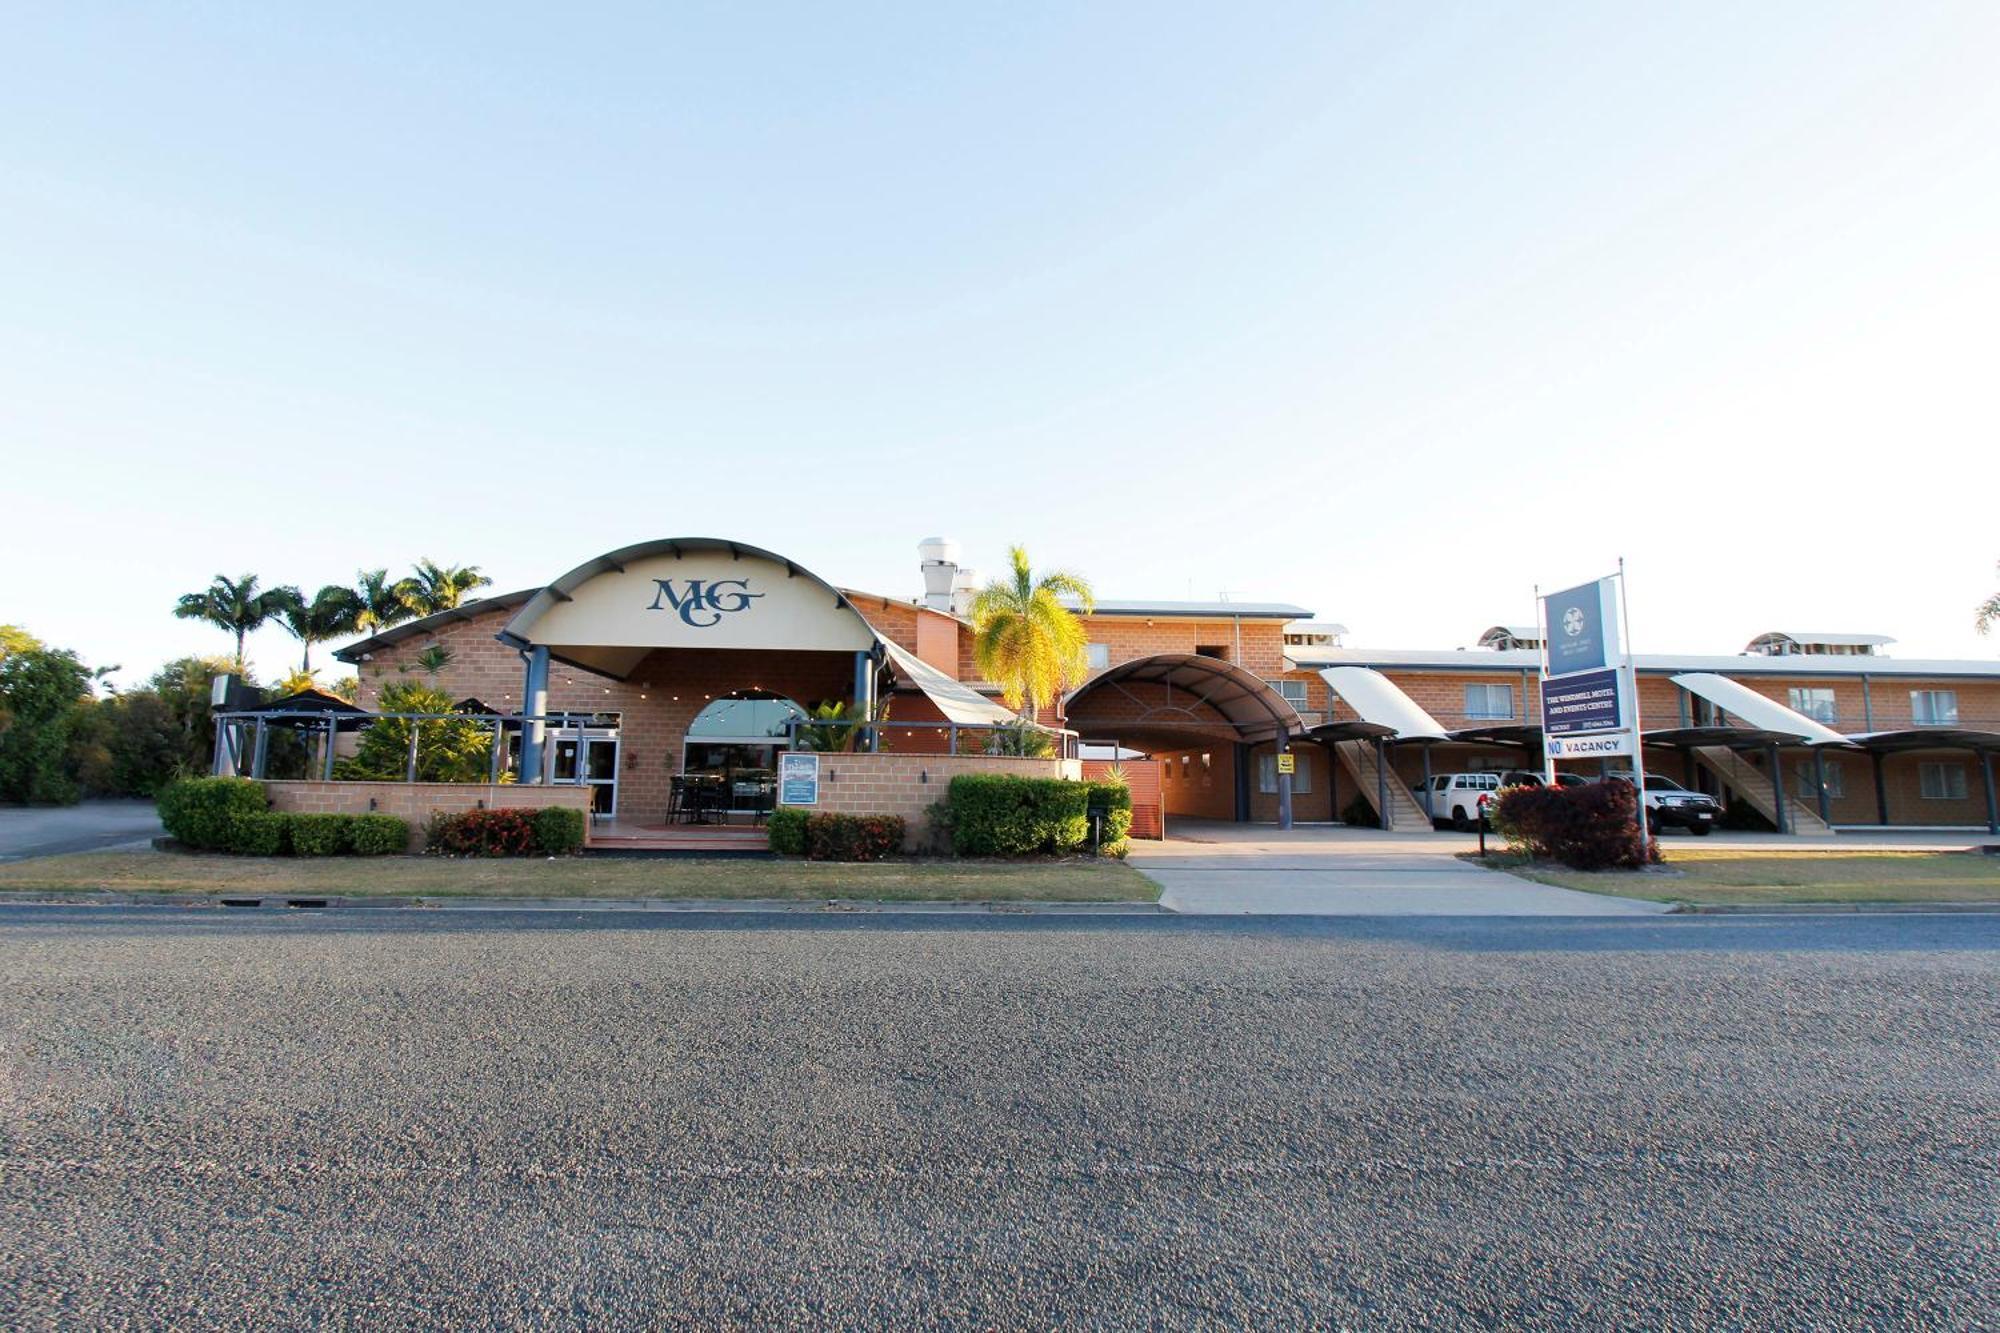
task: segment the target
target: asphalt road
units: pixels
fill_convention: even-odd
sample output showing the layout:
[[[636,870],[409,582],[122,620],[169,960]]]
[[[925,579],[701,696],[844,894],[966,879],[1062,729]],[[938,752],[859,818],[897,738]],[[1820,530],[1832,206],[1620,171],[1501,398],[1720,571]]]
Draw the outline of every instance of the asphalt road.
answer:
[[[194,910],[0,908],[0,1324],[9,1327],[498,1324],[1118,1326],[1965,1327],[2000,1320],[2000,917],[1654,918],[1565,921],[645,917],[571,914],[229,914]]]
[[[70,807],[0,807],[0,863],[63,853],[141,846],[163,833],[154,804],[151,800],[97,800]]]

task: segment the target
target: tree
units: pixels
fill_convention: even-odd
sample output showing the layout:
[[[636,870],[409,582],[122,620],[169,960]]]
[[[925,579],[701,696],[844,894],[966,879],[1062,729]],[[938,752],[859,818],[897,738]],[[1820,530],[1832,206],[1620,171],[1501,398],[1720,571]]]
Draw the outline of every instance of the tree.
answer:
[[[412,614],[419,617],[458,607],[468,593],[491,584],[491,579],[485,576],[477,566],[441,566],[427,557],[415,562],[413,576],[397,585],[400,595]]]
[[[42,647],[42,641],[21,627],[9,624],[0,624],[0,661],[12,654]]]
[[[1976,627],[1982,635],[1987,634],[1995,624],[2000,624],[2000,591],[1982,602],[1976,613]],[[2000,570],[2000,564],[1995,567]]]
[[[1011,576],[993,581],[975,595],[969,611],[974,627],[976,660],[984,676],[1000,686],[1007,707],[1020,710],[1025,702],[1029,719],[1057,700],[1064,688],[1088,674],[1087,634],[1078,615],[1063,604],[1062,596],[1074,597],[1085,615],[1094,609],[1094,597],[1086,579],[1062,569],[1036,576],[1024,546],[1010,547]]]
[[[359,603],[355,591],[341,585],[324,585],[308,602],[297,588],[289,587],[273,590],[278,600],[276,615],[288,632],[303,644],[301,672],[311,675],[310,653],[312,646],[353,632],[359,613]]]
[[[386,568],[370,571],[358,571],[355,592],[358,608],[355,627],[359,632],[374,633],[409,619],[415,615],[406,594],[413,580],[390,580]]]
[[[259,592],[259,575],[244,574],[233,580],[218,573],[209,588],[201,592],[182,595],[173,613],[179,618],[203,621],[234,634],[236,647],[235,660],[239,667],[244,663],[245,637],[278,613],[285,588]]]
[[[0,799],[20,803],[73,804],[80,797],[76,763],[70,749],[91,705],[89,670],[72,651],[39,647],[9,653],[0,663],[0,708],[8,715],[9,725],[0,735]]]

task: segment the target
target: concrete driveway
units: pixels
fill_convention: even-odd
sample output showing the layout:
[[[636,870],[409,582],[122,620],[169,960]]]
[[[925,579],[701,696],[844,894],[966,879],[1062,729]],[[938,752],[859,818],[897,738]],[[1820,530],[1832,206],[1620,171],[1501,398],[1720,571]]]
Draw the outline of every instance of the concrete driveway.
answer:
[[[49,808],[0,807],[0,863],[71,852],[145,847],[162,832],[154,803],[140,800],[89,801],[75,807]]]
[[[1172,820],[1167,842],[1134,842],[1129,863],[1162,886],[1161,906],[1189,914],[1376,916],[1438,915],[1555,916],[1613,916],[1663,914],[1669,905],[1540,885],[1458,859],[1458,854],[1476,849],[1475,835],[1398,834],[1336,826],[1309,826],[1282,832],[1274,827]]]

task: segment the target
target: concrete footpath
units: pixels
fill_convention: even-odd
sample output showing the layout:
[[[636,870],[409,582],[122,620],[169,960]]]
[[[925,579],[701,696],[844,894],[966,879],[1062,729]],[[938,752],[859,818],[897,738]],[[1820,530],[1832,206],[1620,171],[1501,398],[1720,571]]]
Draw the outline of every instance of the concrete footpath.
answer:
[[[151,800],[95,800],[71,807],[0,808],[0,863],[74,852],[143,848],[162,831],[154,804]]]
[[[1129,863],[1162,886],[1161,906],[1176,913],[1217,915],[1442,916],[1635,916],[1667,913],[1672,905],[1544,886],[1458,859],[1458,854],[1476,848],[1476,837],[1395,833],[1315,825],[1282,832],[1274,827],[1175,820],[1166,842],[1134,843]]]

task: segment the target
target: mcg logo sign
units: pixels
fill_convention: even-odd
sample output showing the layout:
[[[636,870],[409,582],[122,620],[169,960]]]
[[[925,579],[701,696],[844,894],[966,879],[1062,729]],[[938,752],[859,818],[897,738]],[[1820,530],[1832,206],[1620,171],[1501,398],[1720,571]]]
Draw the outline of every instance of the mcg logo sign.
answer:
[[[704,628],[715,626],[724,615],[741,612],[749,608],[751,602],[765,594],[749,592],[746,579],[709,580],[687,579],[678,590],[672,579],[655,579],[656,595],[648,610],[672,609],[689,627]]]

